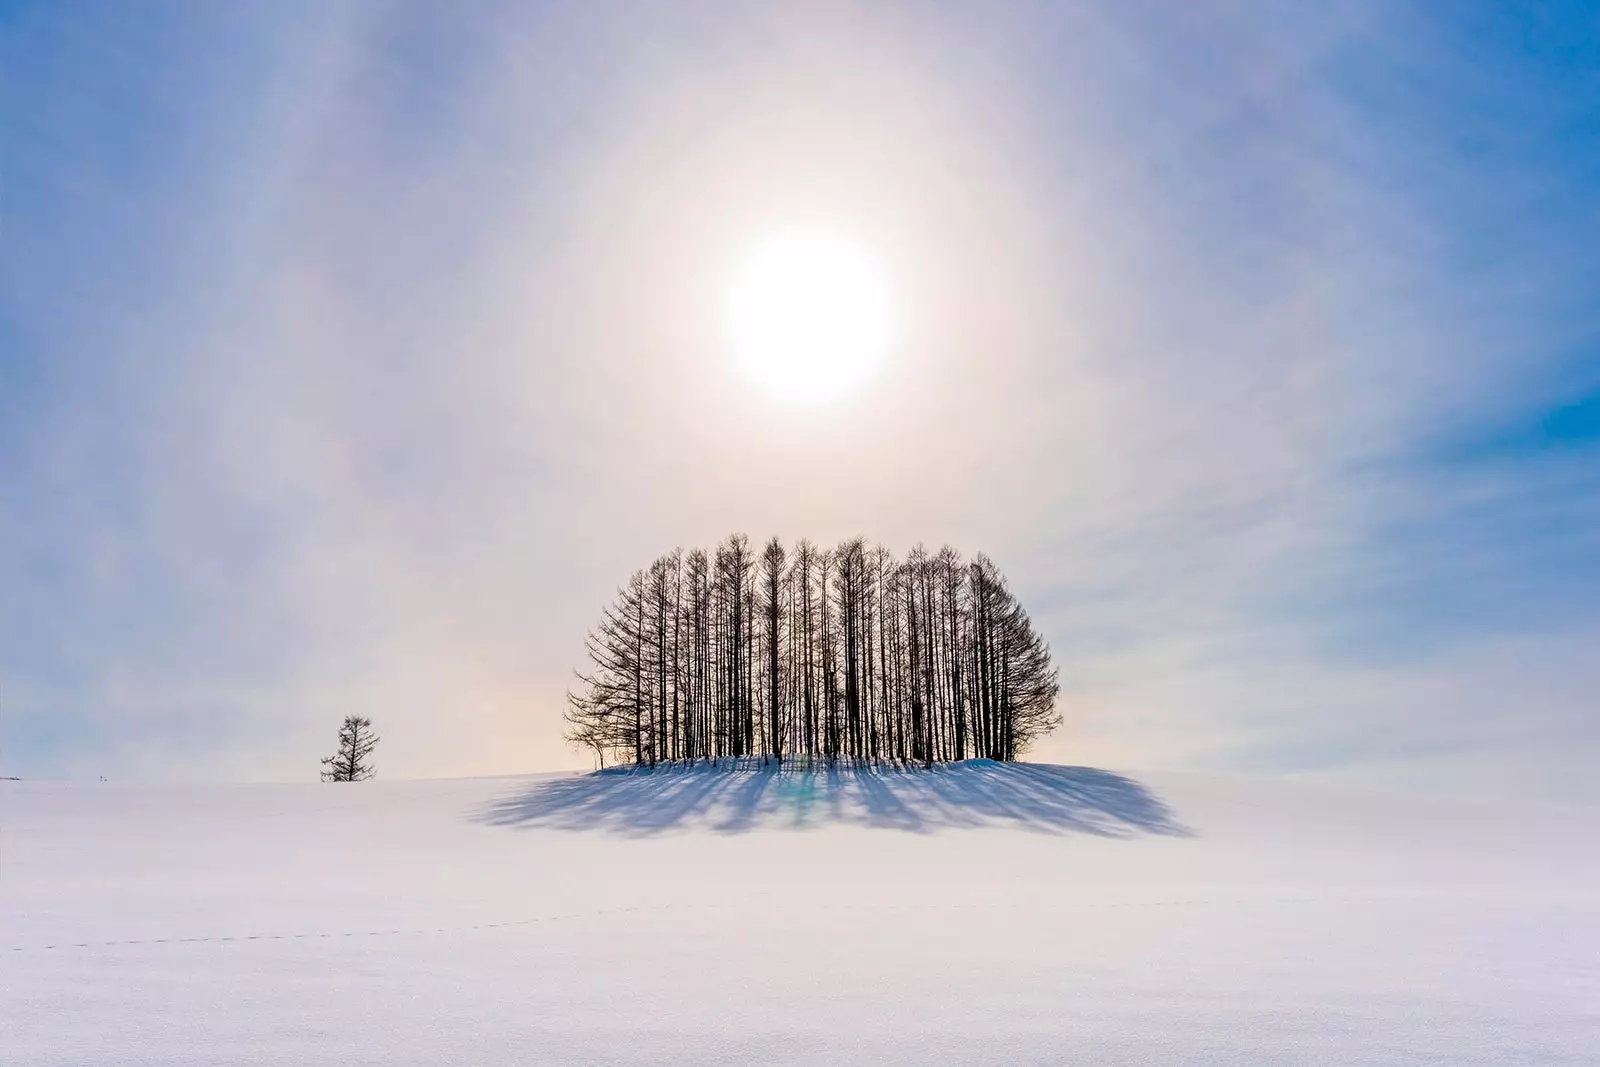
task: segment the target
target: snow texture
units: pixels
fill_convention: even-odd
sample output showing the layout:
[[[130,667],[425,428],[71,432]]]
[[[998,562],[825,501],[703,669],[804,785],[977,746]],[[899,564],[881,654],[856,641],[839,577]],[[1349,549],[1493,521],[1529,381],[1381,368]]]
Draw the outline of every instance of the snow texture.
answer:
[[[971,763],[925,772],[774,773],[757,768],[467,780],[216,787],[148,787],[0,782],[0,1064],[793,1064],[1592,1065],[1600,1062],[1600,867],[1592,809],[1433,801],[1290,782]]]

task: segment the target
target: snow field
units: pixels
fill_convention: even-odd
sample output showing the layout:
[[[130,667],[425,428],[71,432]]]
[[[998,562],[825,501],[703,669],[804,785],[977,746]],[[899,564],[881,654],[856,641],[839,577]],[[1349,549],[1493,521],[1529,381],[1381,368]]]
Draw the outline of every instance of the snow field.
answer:
[[[1592,1064],[1600,1061],[1600,873],[1590,809],[1431,801],[1291,782],[988,766],[913,775],[671,774],[219,787],[0,784],[0,1064],[690,1064],[864,1062],[914,1064]]]

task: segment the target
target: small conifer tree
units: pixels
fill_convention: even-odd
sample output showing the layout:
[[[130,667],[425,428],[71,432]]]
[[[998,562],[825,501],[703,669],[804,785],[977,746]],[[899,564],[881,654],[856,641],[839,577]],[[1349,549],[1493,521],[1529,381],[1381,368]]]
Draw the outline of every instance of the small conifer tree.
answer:
[[[347,782],[368,780],[374,776],[375,768],[367,761],[381,738],[371,732],[372,723],[370,719],[354,715],[346,716],[339,730],[338,749],[334,755],[321,760],[325,769],[322,773],[322,781]]]

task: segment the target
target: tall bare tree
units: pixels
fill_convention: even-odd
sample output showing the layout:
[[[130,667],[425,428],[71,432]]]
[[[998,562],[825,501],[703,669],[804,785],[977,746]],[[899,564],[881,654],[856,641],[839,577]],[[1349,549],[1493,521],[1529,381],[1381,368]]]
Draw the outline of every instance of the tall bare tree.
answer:
[[[760,595],[759,608],[762,621],[762,641],[764,656],[764,731],[763,754],[770,753],[781,765],[784,752],[784,737],[788,723],[788,710],[785,704],[786,647],[784,641],[788,588],[787,554],[781,541],[775,536],[769,540],[761,556],[759,577]]]

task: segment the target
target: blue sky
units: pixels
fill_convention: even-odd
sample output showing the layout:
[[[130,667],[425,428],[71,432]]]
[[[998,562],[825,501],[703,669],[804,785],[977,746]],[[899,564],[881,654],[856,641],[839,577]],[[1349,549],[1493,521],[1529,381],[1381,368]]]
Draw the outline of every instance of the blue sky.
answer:
[[[674,544],[707,543],[726,531],[951,543],[995,556],[1039,619],[1062,664],[1066,728],[1037,755],[1074,762],[1366,776],[1384,782],[1583,793],[1600,734],[1600,117],[1600,16],[1585,4],[1096,4],[279,4],[0,4],[0,773],[30,776],[309,778],[340,714],[361,710],[384,724],[386,774],[457,774],[579,764],[558,740],[561,695],[594,612],[625,573]],[[731,376],[716,317],[731,262],[773,228],[798,222],[855,234],[898,289],[907,336],[871,387],[822,411],[778,407]]]

